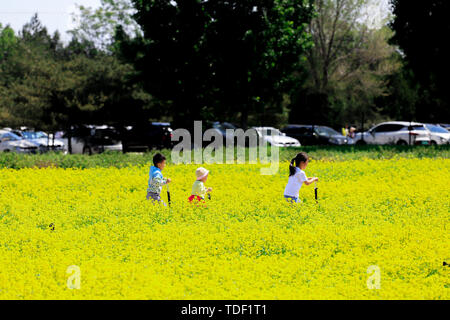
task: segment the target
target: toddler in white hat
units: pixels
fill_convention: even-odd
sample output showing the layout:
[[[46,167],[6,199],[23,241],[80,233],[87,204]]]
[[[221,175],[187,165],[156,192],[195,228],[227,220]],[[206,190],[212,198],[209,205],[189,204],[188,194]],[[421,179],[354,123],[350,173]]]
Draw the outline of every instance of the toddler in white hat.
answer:
[[[196,170],[196,178],[197,178],[193,185],[191,195],[189,198],[190,202],[194,200],[194,199],[198,201],[204,201],[205,199],[205,195],[213,190],[211,189],[213,188],[206,188],[204,184],[207,180],[209,172],[208,170],[202,167],[201,167]]]

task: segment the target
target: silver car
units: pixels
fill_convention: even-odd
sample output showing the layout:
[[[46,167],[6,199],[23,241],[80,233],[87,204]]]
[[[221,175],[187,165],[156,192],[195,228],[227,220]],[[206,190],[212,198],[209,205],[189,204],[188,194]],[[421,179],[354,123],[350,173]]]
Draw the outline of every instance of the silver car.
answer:
[[[4,130],[0,130],[0,152],[13,152],[26,154],[35,153],[38,151],[38,147],[34,144],[32,142],[28,141],[9,131]]]
[[[65,146],[64,142],[58,139],[53,139],[45,133],[41,131],[36,132],[32,131],[22,131],[21,134],[22,137],[36,145],[41,153],[50,151],[61,152],[67,152],[66,146]]]
[[[430,124],[425,124],[425,128],[430,132],[431,139],[431,143],[432,145],[436,145],[449,144],[450,142],[450,132],[444,128],[438,125]]]
[[[375,126],[366,132],[356,134],[355,138],[356,144],[373,144],[384,145],[388,144],[405,145],[431,145],[431,137],[429,132],[422,123],[410,122],[401,122],[385,122]]]

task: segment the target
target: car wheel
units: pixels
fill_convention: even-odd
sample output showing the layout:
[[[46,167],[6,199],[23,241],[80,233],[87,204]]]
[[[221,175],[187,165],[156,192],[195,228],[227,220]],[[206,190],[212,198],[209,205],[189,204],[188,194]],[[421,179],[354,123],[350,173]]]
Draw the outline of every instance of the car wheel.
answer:
[[[397,143],[397,145],[401,146],[405,146],[409,144],[407,142],[403,140],[399,140]]]
[[[437,144],[437,142],[432,140],[430,144],[434,146],[438,145]]]
[[[86,145],[83,149],[83,154],[88,155],[92,155],[92,151],[90,147],[86,147]]]

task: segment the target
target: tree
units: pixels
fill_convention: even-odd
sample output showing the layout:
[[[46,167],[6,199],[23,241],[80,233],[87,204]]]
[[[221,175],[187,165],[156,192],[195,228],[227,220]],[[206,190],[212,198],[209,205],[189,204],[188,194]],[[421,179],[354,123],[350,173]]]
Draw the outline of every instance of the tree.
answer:
[[[49,60],[43,59],[47,52],[49,52],[52,38],[48,35],[46,28],[42,26],[37,16],[38,15],[34,15],[29,23],[25,24],[19,36],[12,49],[14,54],[9,55],[7,60],[0,65],[1,69],[0,87],[1,105],[5,111],[9,114],[8,118],[2,120],[12,126],[20,125],[20,123],[37,124],[43,107],[42,102],[36,94],[30,94],[31,87],[27,87],[19,86],[19,83],[24,83],[33,82],[33,90],[36,91],[43,88],[41,86],[47,84],[48,72],[52,71],[54,66],[49,64]],[[30,103],[28,108],[22,108],[25,97],[28,97]],[[21,100],[15,93],[20,93]]]
[[[9,26],[3,27],[0,22],[0,64],[4,62],[13,52],[14,48],[17,43],[17,38],[15,35],[14,30],[12,30]]]
[[[121,63],[116,57],[96,51],[86,53],[84,44],[78,43],[75,38],[69,45],[65,46],[59,41],[57,33],[51,38],[35,16],[31,22],[25,25],[17,42],[14,55],[9,55],[7,63],[0,64],[1,69],[0,88],[0,104],[10,117],[3,119],[2,124],[15,127],[26,126],[46,131],[69,130],[73,125],[88,124],[124,125],[136,118],[149,118],[149,113],[146,108],[150,102],[150,98],[139,86],[130,84],[126,79],[129,74],[133,72],[133,67],[129,64]]]
[[[261,112],[266,106],[280,104],[287,89],[291,83],[291,74],[297,68],[300,57],[309,43],[309,38],[306,32],[306,25],[311,18],[313,9],[310,1],[272,0],[260,1],[252,0],[230,1],[215,0],[211,1],[189,0],[178,1],[162,0],[133,0],[137,12],[134,17],[143,30],[143,37],[131,40],[119,34],[117,39],[121,44],[121,51],[125,59],[133,62],[138,73],[136,80],[144,84],[146,90],[160,102],[173,116],[175,126],[190,128],[195,120],[217,117],[235,119],[239,116],[243,127],[247,126],[249,114]]]
[[[450,122],[450,92],[447,85],[447,79],[450,72],[450,49],[443,37],[450,32],[450,21],[447,16],[450,11],[450,2],[443,0],[418,1],[411,5],[411,1],[399,0],[390,0],[393,7],[394,19],[391,26],[395,33],[391,41],[399,46],[404,54],[407,65],[412,71],[421,88],[419,93],[420,97],[415,118],[422,121]]]
[[[15,54],[16,54],[17,41],[18,41],[13,30],[9,26],[3,27],[0,23],[0,82],[4,75],[3,70],[4,66],[8,63],[9,58]],[[12,116],[7,108],[5,108],[4,100],[0,95],[0,121],[5,122],[11,121]]]
[[[326,122],[332,125],[338,125],[345,121],[356,122],[364,112],[367,117],[374,114],[375,98],[387,93],[385,77],[395,71],[398,67],[396,60],[392,59],[395,49],[387,43],[392,34],[388,28],[378,26],[374,28],[369,27],[367,12],[367,7],[373,1],[363,0],[315,0],[317,15],[309,25],[309,31],[313,37],[314,45],[307,53],[306,74],[300,74],[299,78],[307,78],[305,85],[299,87],[293,96],[291,121],[296,122],[300,121],[313,123]]]
[[[377,105],[382,106],[382,113],[392,119],[396,120],[400,119],[412,121],[416,117],[419,98],[420,86],[415,79],[414,74],[411,69],[406,66],[402,57],[398,53],[397,58],[401,66],[398,71],[388,76],[387,80],[388,82],[388,88],[389,92],[386,96],[382,96],[377,99]]]
[[[135,35],[140,35],[140,27],[132,17],[132,15],[135,11],[130,0],[101,0],[101,6],[95,10],[81,5],[77,5],[79,13],[73,15],[72,19],[75,24],[75,28],[69,31],[76,40],[80,43],[90,43],[102,51],[110,51],[113,43],[117,26],[121,26],[122,30],[128,34]]]

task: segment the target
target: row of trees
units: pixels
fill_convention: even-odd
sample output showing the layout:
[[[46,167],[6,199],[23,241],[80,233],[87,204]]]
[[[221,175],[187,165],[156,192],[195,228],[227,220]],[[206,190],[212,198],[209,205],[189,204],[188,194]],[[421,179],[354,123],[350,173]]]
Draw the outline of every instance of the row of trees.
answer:
[[[394,19],[390,26],[381,20],[375,27],[370,23],[367,8],[378,3],[374,0],[247,0],[233,1],[211,0],[102,0],[102,6],[96,10],[79,6],[78,27],[72,31],[71,43],[62,43],[58,33],[50,36],[36,15],[17,33],[7,26],[0,26],[0,126],[27,126],[48,130],[64,129],[79,123],[127,125],[150,120],[171,120],[174,127],[190,127],[194,120],[226,120],[243,125],[281,125],[285,123],[320,123],[339,126],[345,123],[360,123],[362,118],[369,122],[390,118],[442,122],[449,119],[448,92],[443,85],[448,63],[442,43],[430,32],[449,25],[442,15],[449,5],[444,1],[429,1],[420,8],[432,14],[416,13],[401,0],[393,1]],[[429,53],[417,38],[426,41]]]

